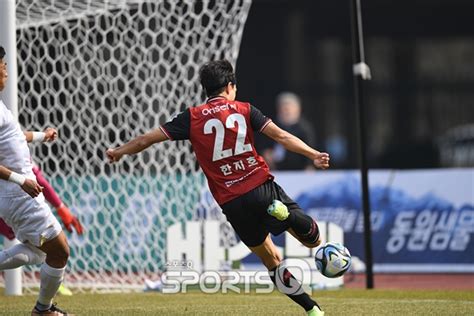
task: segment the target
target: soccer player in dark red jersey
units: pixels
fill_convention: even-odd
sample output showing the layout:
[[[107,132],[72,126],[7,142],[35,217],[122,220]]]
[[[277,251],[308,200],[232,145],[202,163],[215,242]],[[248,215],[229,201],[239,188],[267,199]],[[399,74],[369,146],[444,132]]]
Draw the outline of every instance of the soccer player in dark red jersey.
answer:
[[[187,109],[159,128],[142,135],[119,147],[107,150],[106,154],[111,162],[118,162],[123,155],[139,153],[153,144],[169,140],[190,140],[199,164],[207,178],[210,190],[222,210],[240,238],[262,261],[269,271],[271,279],[281,290],[281,283],[292,288],[298,282],[288,270],[279,267],[282,258],[272,241],[269,234],[278,235],[287,231],[309,248],[319,246],[319,230],[315,221],[301,210],[297,203],[293,201],[273,179],[266,162],[257,152],[254,145],[254,132],[261,132],[282,145],[288,150],[306,156],[312,160],[317,168],[325,169],[329,167],[329,155],[311,148],[300,139],[281,129],[255,107],[248,103],[236,101],[236,78],[231,64],[227,60],[210,61],[202,66],[199,73],[201,83],[209,99],[204,104]],[[309,315],[324,315],[317,303],[306,293],[300,289],[296,291],[282,291],[290,298],[304,308]]]

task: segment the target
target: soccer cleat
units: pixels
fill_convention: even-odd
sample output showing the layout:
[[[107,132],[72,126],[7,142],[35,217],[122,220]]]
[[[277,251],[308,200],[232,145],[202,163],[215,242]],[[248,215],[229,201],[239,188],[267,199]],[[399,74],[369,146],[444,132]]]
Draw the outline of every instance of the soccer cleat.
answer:
[[[64,311],[63,311],[57,307],[56,308],[56,304],[53,304],[49,309],[45,311],[41,311],[34,307],[32,311],[31,316],[38,316],[42,315],[53,316],[75,316],[72,314],[70,314]]]
[[[143,291],[162,291],[163,287],[163,284],[161,280],[154,281],[147,279],[145,279],[145,290]]]
[[[57,294],[64,296],[72,296],[73,294],[71,290],[66,287],[65,287],[62,283],[58,289]]]
[[[324,316],[325,313],[316,305],[309,311],[307,311],[307,315],[310,316]]]
[[[268,214],[276,218],[281,221],[283,221],[287,219],[289,215],[289,212],[287,206],[280,201],[278,200],[274,200],[267,210]]]

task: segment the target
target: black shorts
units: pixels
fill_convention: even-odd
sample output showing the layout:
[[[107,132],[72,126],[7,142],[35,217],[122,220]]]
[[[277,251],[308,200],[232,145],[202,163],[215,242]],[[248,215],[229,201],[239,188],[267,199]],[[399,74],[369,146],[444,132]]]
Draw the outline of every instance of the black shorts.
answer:
[[[221,206],[224,214],[242,241],[249,247],[254,247],[262,244],[268,234],[278,235],[287,230],[289,227],[287,221],[280,221],[267,213],[267,209],[274,200],[279,200],[287,206],[290,212],[303,212],[297,203],[292,200],[276,182],[270,180],[245,194],[226,203]]]

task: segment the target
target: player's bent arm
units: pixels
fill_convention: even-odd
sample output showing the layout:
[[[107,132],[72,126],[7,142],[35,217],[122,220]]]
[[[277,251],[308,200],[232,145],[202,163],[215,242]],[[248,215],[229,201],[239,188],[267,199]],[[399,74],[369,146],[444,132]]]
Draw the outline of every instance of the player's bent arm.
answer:
[[[33,142],[50,142],[56,140],[58,135],[57,130],[49,127],[44,132],[30,131],[25,131],[23,132],[28,143]]]
[[[1,165],[0,166],[0,179],[7,180],[5,181],[10,181],[10,176],[11,176],[13,172],[7,168]],[[23,184],[23,183],[19,183],[19,185]],[[23,181],[24,182],[24,178]],[[14,182],[13,180],[12,182]]]
[[[119,161],[123,155],[132,155],[140,152],[146,149],[152,145],[163,141],[168,140],[168,137],[164,134],[162,130],[158,128],[147,133],[139,136],[125,144],[114,149],[110,149],[106,152],[108,157],[111,162]]]
[[[40,135],[43,133],[39,132],[27,131],[23,131],[23,133],[25,136],[27,142],[29,143],[38,141],[42,141],[43,138],[44,140],[44,135]]]
[[[14,172],[5,167],[0,164],[0,179],[1,179],[15,183],[21,186],[21,188],[33,198],[39,195],[42,191],[42,187],[38,185],[36,181],[29,179],[24,176]]]
[[[262,131],[264,134],[280,144],[286,149],[291,151],[305,156],[310,159],[314,159],[314,158],[319,152],[312,148],[297,137],[286,131],[280,128],[274,123],[270,122]]]
[[[329,155],[326,153],[322,153],[316,150],[308,145],[303,141],[299,138],[284,130],[280,128],[274,123],[270,122],[262,131],[265,135],[282,145],[285,149],[305,156],[313,161],[316,167],[320,168],[325,169],[329,167]]]

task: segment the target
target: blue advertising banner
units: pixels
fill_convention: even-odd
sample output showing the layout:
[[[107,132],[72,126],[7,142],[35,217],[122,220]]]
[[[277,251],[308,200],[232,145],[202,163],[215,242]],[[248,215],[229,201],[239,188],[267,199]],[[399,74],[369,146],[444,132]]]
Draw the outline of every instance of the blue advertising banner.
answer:
[[[85,235],[70,234],[68,239],[71,246],[71,266],[74,271],[97,271],[105,268],[109,271],[135,271],[144,267],[150,274],[166,269],[166,231],[169,226],[179,222],[202,220],[222,220],[221,211],[206,188],[204,176],[162,176],[158,177],[136,177],[132,176],[117,178],[70,177],[55,180],[55,187],[61,188],[62,197],[87,228]],[[376,272],[474,272],[474,169],[447,169],[402,171],[396,170],[379,170],[370,172],[369,181],[371,194],[374,266]],[[361,210],[361,187],[359,171],[322,171],[310,172],[275,172],[276,180],[293,199],[309,214],[320,222],[331,222],[344,229],[344,243],[354,255],[364,261],[363,231],[363,214]],[[220,225],[221,240],[231,245],[235,238],[230,225]],[[241,261],[244,265],[260,263],[259,259],[250,254]],[[284,235],[274,238],[275,244],[285,249]]]
[[[440,169],[423,171],[391,171],[387,170],[371,171],[369,176],[373,248],[375,271],[383,272],[474,272],[474,169]],[[361,189],[359,171],[335,171],[310,173],[306,172],[282,172],[276,174],[276,180],[300,205],[307,213],[320,221],[332,222],[342,227],[345,233],[345,244],[354,256],[364,260],[363,231],[363,213],[361,209]]]

